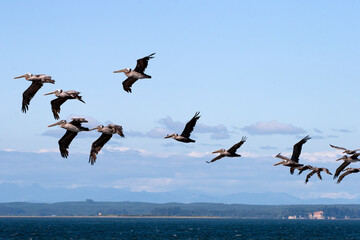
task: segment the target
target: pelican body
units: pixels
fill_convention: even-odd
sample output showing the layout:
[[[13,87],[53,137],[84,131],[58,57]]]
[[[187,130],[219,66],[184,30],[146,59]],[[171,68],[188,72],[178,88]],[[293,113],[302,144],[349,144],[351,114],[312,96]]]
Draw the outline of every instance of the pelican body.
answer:
[[[293,152],[291,158],[286,157],[281,155],[281,153],[280,153],[274,157],[276,157],[282,159],[284,159],[283,160],[273,165],[275,166],[281,164],[284,166],[291,167],[290,172],[293,173],[294,168],[301,167],[303,166],[303,164],[299,164],[299,156],[300,156],[303,144],[304,144],[310,139],[312,139],[308,136],[305,137],[293,146]]]
[[[94,128],[90,129],[90,131],[93,130],[97,129],[97,131],[102,133],[102,134],[92,145],[89,158],[89,162],[92,166],[96,162],[97,156],[97,155],[106,143],[111,139],[113,134],[118,134],[122,137],[125,137],[122,130],[122,126],[113,124],[110,124],[107,126],[100,125]]]
[[[332,175],[330,171],[326,168],[320,168],[308,165],[306,166],[309,166],[309,170],[313,170],[307,175],[305,182],[305,184],[307,184],[310,178],[316,173],[319,179],[322,180],[321,172],[323,171],[328,174],[331,175]],[[301,172],[298,173],[301,174]]]
[[[122,72],[128,77],[123,83],[122,82],[123,88],[126,92],[130,93],[132,92],[131,88],[134,83],[139,79],[151,78],[151,76],[144,73],[144,72],[148,65],[148,61],[153,58],[154,53],[150,54],[150,55],[143,58],[137,60],[137,64],[134,70],[130,68],[120,69],[122,70],[115,71],[112,73],[118,73]]]
[[[212,152],[213,154],[216,153],[220,153],[219,155],[210,161],[206,161],[207,163],[211,163],[216,161],[224,157],[241,157],[241,155],[236,153],[237,149],[241,147],[246,141],[247,137],[245,136],[243,136],[240,142],[237,143],[227,150],[223,149],[222,149]]]
[[[56,80],[51,79],[51,76],[50,76],[43,74],[34,75],[30,73],[29,73],[13,78],[15,79],[24,78],[29,81],[32,81],[32,84],[25,90],[23,94],[22,107],[22,112],[27,113],[25,112],[29,109],[29,105],[31,100],[35,95],[39,89],[43,86],[43,83],[50,83],[54,84]]]
[[[190,135],[194,128],[198,119],[200,118],[200,112],[196,112],[194,116],[186,125],[181,135],[179,135],[175,133],[165,136],[164,139],[168,138],[172,138],[177,141],[186,143],[195,142],[195,140],[191,139],[190,140]]]
[[[343,179],[346,176],[353,173],[356,173],[360,172],[360,168],[350,168],[350,167],[343,170],[346,172],[339,176],[339,177],[337,181],[337,183],[340,183]]]
[[[337,168],[333,178],[337,178],[340,174],[346,167],[352,163],[360,161],[358,158],[360,155],[360,153],[356,153],[350,156],[345,155],[335,161],[338,161],[343,160],[344,162]]]
[[[45,95],[55,94],[55,95],[57,98],[51,101],[51,106],[53,114],[55,119],[59,119],[60,107],[63,103],[69,99],[76,99],[84,103],[86,103],[82,100],[82,96],[78,95],[80,94],[80,92],[72,90],[66,91],[61,90],[63,89],[58,89],[54,91],[44,94]]]
[[[360,151],[360,149],[351,150],[341,147],[335,146],[330,144],[331,147],[336,149],[343,150],[343,153],[348,154],[354,154],[358,151]]]
[[[77,135],[79,132],[84,131],[89,131],[89,129],[81,126],[82,123],[87,122],[89,122],[84,118],[72,118],[72,122],[67,122],[66,120],[62,120],[56,123],[50,125],[47,127],[52,127],[58,125],[62,128],[66,129],[67,130],[65,134],[58,142],[61,155],[63,158],[67,158],[69,154],[68,150],[69,146],[72,141]]]

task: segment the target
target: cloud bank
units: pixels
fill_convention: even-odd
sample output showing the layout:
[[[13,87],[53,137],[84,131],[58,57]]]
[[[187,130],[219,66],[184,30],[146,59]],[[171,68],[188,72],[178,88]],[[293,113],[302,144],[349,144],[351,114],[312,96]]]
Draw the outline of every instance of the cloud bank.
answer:
[[[255,124],[250,125],[243,128],[242,129],[250,134],[255,135],[271,135],[275,134],[292,135],[300,134],[306,132],[302,128],[296,127],[292,125],[278,122],[274,120],[272,121],[268,121],[258,122]]]

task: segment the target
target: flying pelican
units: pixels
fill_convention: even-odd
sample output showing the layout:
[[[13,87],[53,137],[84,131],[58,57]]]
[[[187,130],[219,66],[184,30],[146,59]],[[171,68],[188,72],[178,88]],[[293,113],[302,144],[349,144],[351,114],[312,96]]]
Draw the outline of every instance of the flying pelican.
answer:
[[[276,157],[282,159],[284,159],[283,160],[273,165],[275,166],[281,164],[284,166],[287,166],[291,168],[294,168],[303,166],[303,164],[299,164],[299,157],[301,153],[302,147],[303,144],[307,142],[310,138],[308,135],[305,137],[293,146],[293,152],[291,158],[291,159],[281,155],[281,153],[280,153],[274,157]],[[293,172],[293,169],[290,169],[290,172]]]
[[[310,166],[311,168],[309,169],[313,171],[309,173],[306,178],[305,183],[305,184],[308,183],[309,180],[316,172],[318,177],[321,181],[322,179],[322,177],[320,173],[323,171],[330,175],[332,175],[330,171],[326,168],[319,168],[311,166]]]
[[[358,151],[360,151],[360,149],[351,150],[341,147],[339,147],[329,144],[332,148],[343,150],[344,150],[343,153],[350,154],[354,154]]]
[[[344,169],[345,172],[346,170],[346,172],[339,176],[338,181],[337,179],[337,183],[340,183],[344,177],[350,174],[360,172],[360,168],[349,168],[351,167]]]
[[[68,154],[69,154],[68,149],[70,144],[79,132],[84,131],[89,131],[89,129],[81,126],[82,122],[83,123],[89,122],[84,118],[72,118],[72,121],[68,123],[67,122],[66,120],[62,120],[56,123],[50,125],[47,127],[52,127],[58,125],[63,128],[67,130],[65,134],[58,142],[61,155],[63,158],[67,158]]]
[[[174,133],[170,135],[168,134],[164,139],[168,138],[172,138],[178,141],[186,143],[193,142],[196,140],[190,139],[190,135],[193,130],[196,123],[200,116],[199,117],[200,112],[196,112],[194,116],[186,125],[181,135]]]
[[[308,165],[304,165],[306,166],[296,167],[298,168],[295,168],[299,170],[298,175],[299,175],[303,172],[307,170],[312,170],[310,169],[314,166]]]
[[[86,103],[82,100],[82,96],[79,96],[80,92],[75,91],[73,90],[65,91],[65,93],[62,89],[58,89],[54,91],[49,93],[43,94],[46,95],[55,94],[55,95],[57,98],[51,101],[51,105],[53,114],[55,119],[59,119],[59,117],[58,113],[60,113],[60,107],[66,100],[71,99],[76,99],[84,103]]]
[[[32,84],[25,90],[23,94],[22,107],[22,112],[27,113],[25,112],[29,109],[29,105],[31,100],[37,92],[43,85],[43,83],[50,83],[54,84],[55,82],[56,81],[50,78],[52,77],[44,74],[34,75],[30,73],[28,73],[17,77],[14,77],[14,79],[23,78],[23,77],[27,80],[32,82]]]
[[[333,178],[337,178],[344,169],[350,164],[354,162],[356,162],[360,161],[358,158],[360,155],[360,153],[356,153],[350,156],[345,155],[335,161],[343,160],[344,162],[337,168]]]
[[[132,91],[131,89],[132,85],[139,79],[150,78],[152,77],[148,75],[144,73],[144,72],[148,65],[148,61],[153,58],[155,58],[153,56],[155,53],[150,54],[150,55],[143,58],[137,60],[137,64],[134,70],[130,69],[132,68],[127,68],[112,72],[115,73],[124,72],[124,73],[128,78],[124,81],[122,82],[123,88],[126,92],[131,93]]]
[[[241,147],[242,146],[244,142],[246,142],[247,137],[245,136],[243,136],[240,142],[239,142],[234,145],[229,149],[228,150],[222,149],[212,152],[213,153],[220,153],[220,155],[219,155],[210,161],[205,161],[208,163],[214,162],[224,157],[240,157],[242,156],[236,153],[237,149]]]
[[[118,134],[122,137],[125,137],[122,130],[122,126],[113,124],[110,124],[107,126],[100,125],[94,128],[90,129],[90,131],[93,130],[97,129],[97,131],[102,133],[102,134],[96,141],[92,143],[92,145],[89,158],[89,162],[93,166],[96,161],[97,155],[99,152],[107,142],[111,139],[113,134]]]

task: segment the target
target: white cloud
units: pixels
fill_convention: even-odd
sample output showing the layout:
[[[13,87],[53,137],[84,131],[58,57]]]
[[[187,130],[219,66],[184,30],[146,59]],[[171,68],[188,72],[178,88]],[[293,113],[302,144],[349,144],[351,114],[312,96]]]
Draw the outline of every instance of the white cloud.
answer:
[[[255,124],[247,126],[244,127],[243,130],[251,134],[256,135],[262,135],[281,134],[298,134],[306,132],[301,128],[297,127],[296,127],[292,125],[278,122],[274,120],[272,121],[268,121],[258,122]]]
[[[326,193],[321,193],[320,196],[322,198],[339,199],[339,198],[348,199],[356,199],[358,195],[359,194],[351,194],[347,192],[330,192]]]
[[[123,147],[106,147],[106,151],[107,150],[111,152],[125,152],[131,150],[129,147],[121,146]]]
[[[336,159],[338,159],[341,154],[340,155],[338,151],[324,151],[320,152],[316,152],[310,153],[306,152],[302,153],[300,157],[310,162],[317,163],[323,163],[332,162],[334,163]]]
[[[48,153],[59,152],[59,149],[55,148],[51,148],[53,149],[41,149],[37,151],[34,152],[36,153]]]
[[[210,152],[200,152],[192,151],[194,152],[190,152],[190,153],[186,155],[190,157],[200,158],[204,157],[210,154]]]

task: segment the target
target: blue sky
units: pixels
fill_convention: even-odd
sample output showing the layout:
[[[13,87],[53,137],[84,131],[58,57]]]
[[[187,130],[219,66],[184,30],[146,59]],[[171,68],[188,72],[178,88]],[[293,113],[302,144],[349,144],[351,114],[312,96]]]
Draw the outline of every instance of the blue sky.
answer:
[[[102,187],[126,187],[136,191],[180,191],[195,185],[204,192],[219,194],[242,192],[283,192],[305,198],[309,196],[360,196],[350,185],[359,175],[351,175],[342,185],[336,185],[327,175],[322,182],[314,178],[306,187],[303,183],[305,176],[290,176],[286,168],[271,166],[276,160],[273,156],[280,152],[290,156],[292,145],[307,134],[313,137],[303,148],[303,162],[329,167],[333,172],[338,164],[333,162],[340,154],[329,147],[329,143],[350,148],[358,148],[359,133],[356,89],[360,89],[358,65],[360,52],[358,45],[360,35],[358,11],[360,3],[355,1],[102,1],[0,1],[1,45],[0,68],[4,85],[0,99],[2,112],[0,146],[0,183],[37,184],[48,187],[91,186]],[[110,122],[124,126],[126,138],[115,137],[106,145],[95,166],[89,166],[87,160],[91,144],[100,134],[83,132],[71,143],[69,159],[61,159],[56,141],[66,132],[59,128],[48,129],[47,125],[54,123],[49,103],[54,97],[41,95],[56,89],[80,91],[86,104],[76,101],[68,101],[62,106],[61,119],[79,116],[89,118],[89,127]],[[22,92],[31,84],[21,79],[12,78],[28,72],[49,74],[56,80],[55,85],[45,84],[31,102],[28,114],[21,113]],[[146,71],[153,79],[139,80],[133,87],[133,94],[123,92],[121,82],[127,77],[111,72],[127,67],[134,68],[138,59],[156,51]],[[185,144],[163,139],[164,133],[181,132],[183,126],[197,111],[201,111],[201,117],[192,135],[197,142],[193,144]],[[222,160],[207,166],[204,161],[213,158],[209,152],[222,148],[229,148],[244,135],[248,136],[248,140],[239,151],[243,158]],[[100,171],[105,175],[92,182],[83,181]],[[26,173],[20,170],[24,164],[32,166]],[[61,180],[70,173],[68,181]],[[15,154],[9,157],[9,150]]]

